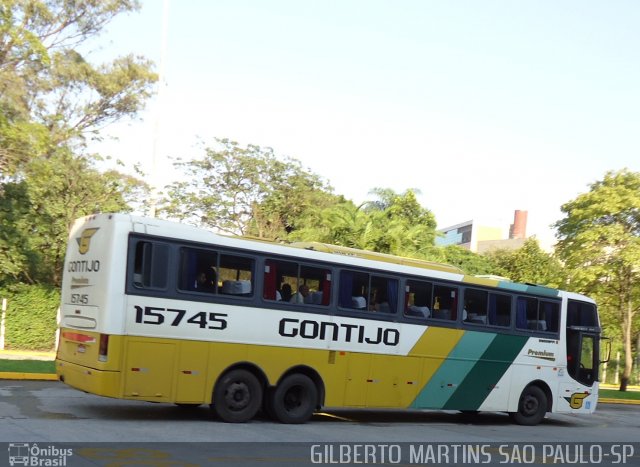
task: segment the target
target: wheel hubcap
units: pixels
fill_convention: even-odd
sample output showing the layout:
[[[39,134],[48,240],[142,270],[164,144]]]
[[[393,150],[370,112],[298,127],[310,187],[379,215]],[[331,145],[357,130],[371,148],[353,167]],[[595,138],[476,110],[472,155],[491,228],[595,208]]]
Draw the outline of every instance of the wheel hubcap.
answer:
[[[536,413],[538,408],[538,401],[535,397],[529,396],[524,400],[523,406],[524,412],[524,413],[528,415],[532,415]]]
[[[250,393],[248,388],[246,384],[240,382],[236,382],[229,385],[229,386],[225,394],[225,400],[229,408],[233,410],[240,410],[245,408],[249,404],[250,398]]]
[[[287,411],[292,411],[298,409],[301,405],[303,390],[301,387],[293,387],[289,389],[285,395],[284,402],[285,407]]]

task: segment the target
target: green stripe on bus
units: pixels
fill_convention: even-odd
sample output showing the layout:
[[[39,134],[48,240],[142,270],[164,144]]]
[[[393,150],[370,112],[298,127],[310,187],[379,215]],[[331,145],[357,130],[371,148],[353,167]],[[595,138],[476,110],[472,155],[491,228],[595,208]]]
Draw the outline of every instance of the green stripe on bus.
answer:
[[[417,396],[411,406],[417,408],[431,408],[438,409],[442,408],[476,364],[478,359],[484,354],[496,335],[491,333],[470,332],[466,331],[462,337],[433,376]]]
[[[560,294],[558,290],[542,286],[501,281],[498,285],[498,288],[504,289],[508,290],[512,292],[518,292],[549,297],[559,297]]]
[[[527,342],[528,337],[498,334],[485,351],[472,369],[467,373],[465,378],[450,399],[444,404],[443,409],[469,410],[478,410],[515,359]]]

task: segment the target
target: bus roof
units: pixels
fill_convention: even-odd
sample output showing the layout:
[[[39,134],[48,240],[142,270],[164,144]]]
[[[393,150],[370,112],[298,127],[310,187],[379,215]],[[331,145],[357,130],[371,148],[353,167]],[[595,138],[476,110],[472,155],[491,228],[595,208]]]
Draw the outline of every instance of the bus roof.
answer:
[[[403,257],[388,254],[328,244],[317,242],[293,242],[287,246],[309,250],[367,259],[397,264],[459,274],[465,274],[462,270],[454,266],[425,260]]]
[[[109,213],[87,216],[76,221],[81,223],[104,216],[115,221],[131,223],[131,231],[166,236],[171,232],[167,229],[177,229],[173,235],[194,241],[216,241],[227,246],[239,246],[248,242],[262,242],[266,251],[283,254],[288,250],[296,249],[306,251],[314,255],[324,256],[325,261],[332,255],[339,263],[348,264],[344,261],[351,257],[356,264],[363,265],[367,262],[393,264],[395,272],[400,272],[400,268],[406,267],[432,271],[434,278],[453,280],[472,285],[472,284],[502,289],[506,292],[524,293],[557,298],[566,293],[560,290],[539,285],[518,283],[499,276],[466,274],[459,268],[451,265],[423,260],[398,256],[317,242],[303,242],[285,243],[248,237],[228,236],[215,233],[207,229],[177,222],[153,218],[139,217],[124,213],[109,214]],[[136,228],[136,225],[141,226],[145,228]]]

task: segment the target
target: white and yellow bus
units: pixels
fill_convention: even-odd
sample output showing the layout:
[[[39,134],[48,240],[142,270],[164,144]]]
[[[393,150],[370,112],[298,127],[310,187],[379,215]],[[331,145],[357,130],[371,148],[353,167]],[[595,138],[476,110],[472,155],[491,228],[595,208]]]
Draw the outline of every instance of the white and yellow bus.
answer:
[[[182,224],[121,214],[102,214],[79,219],[72,229],[65,262],[56,368],[60,380],[75,388],[107,397],[188,405],[209,404],[222,421],[246,422],[261,409],[282,423],[303,423],[322,407],[446,409],[508,412],[517,424],[538,424],[548,412],[584,414],[593,412],[597,405],[600,327],[595,303],[585,296],[532,285],[466,275],[450,266],[313,243],[288,246],[223,236]]]

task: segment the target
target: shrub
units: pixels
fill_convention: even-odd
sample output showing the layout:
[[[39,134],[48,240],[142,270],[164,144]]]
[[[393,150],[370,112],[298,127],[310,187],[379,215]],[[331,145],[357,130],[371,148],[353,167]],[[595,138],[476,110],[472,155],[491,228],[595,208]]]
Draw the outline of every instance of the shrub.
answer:
[[[7,307],[5,325],[5,349],[50,351],[55,348],[56,318],[60,300],[60,292],[58,288],[42,285],[15,284],[0,290],[0,298],[7,298]]]

